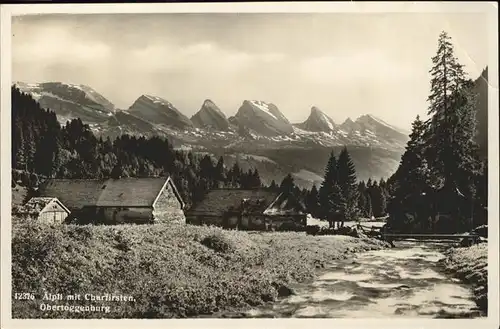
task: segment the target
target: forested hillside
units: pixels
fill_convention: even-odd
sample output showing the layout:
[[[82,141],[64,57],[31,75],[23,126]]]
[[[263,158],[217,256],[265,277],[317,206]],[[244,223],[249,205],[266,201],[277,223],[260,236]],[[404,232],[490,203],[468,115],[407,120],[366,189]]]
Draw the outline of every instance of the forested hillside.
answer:
[[[23,185],[32,187],[38,185],[40,180],[47,177],[92,179],[96,178],[143,177],[161,175],[172,175],[177,185],[188,205],[199,199],[208,188],[229,186],[234,187],[260,187],[261,183],[258,171],[249,169],[244,172],[236,161],[229,169],[221,158],[217,161],[208,156],[196,156],[190,152],[174,150],[168,139],[157,137],[148,138],[123,135],[113,141],[96,137],[87,125],[83,124],[80,119],[75,119],[62,126],[58,123],[54,112],[44,109],[30,96],[21,92],[14,86],[12,90],[12,163],[14,183],[21,181]]]
[[[35,188],[45,177],[93,179],[105,178],[163,176],[171,174],[188,206],[200,199],[208,189],[215,187],[232,187],[253,188],[263,186],[258,170],[250,167],[243,161],[231,161],[230,165],[225,165],[222,155],[217,160],[210,156],[184,151],[175,150],[167,139],[159,137],[148,138],[132,136],[125,134],[114,140],[98,138],[92,132],[88,125],[83,124],[80,119],[74,119],[62,126],[58,122],[54,112],[42,108],[30,95],[23,93],[14,86],[12,90],[12,155],[13,183]],[[355,183],[355,170],[346,147],[341,152],[347,172],[340,174],[335,179],[350,176],[350,183],[357,192],[352,197],[351,206],[359,206],[359,215],[366,217],[384,216],[387,190],[383,179],[379,183],[370,181]],[[282,179],[271,181],[269,188],[290,191],[301,197],[311,214],[323,218],[329,206],[324,202],[320,204],[318,191],[315,186],[311,191],[297,187],[294,176],[290,174]],[[332,170],[327,164],[326,170]]]

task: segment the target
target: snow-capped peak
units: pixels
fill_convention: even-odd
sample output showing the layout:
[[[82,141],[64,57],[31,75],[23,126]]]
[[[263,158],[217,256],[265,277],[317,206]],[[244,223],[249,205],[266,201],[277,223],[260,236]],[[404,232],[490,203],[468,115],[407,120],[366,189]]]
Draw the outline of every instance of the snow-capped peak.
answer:
[[[318,120],[326,124],[330,130],[334,130],[335,125],[334,121],[318,108],[314,106],[311,109],[311,115],[316,115]]]
[[[214,112],[218,113],[217,114],[225,119],[226,119],[226,117],[225,115],[220,109],[212,100],[208,99],[206,99],[203,103],[201,108],[200,111],[207,110]]]
[[[207,99],[203,102],[203,106],[215,106],[215,104],[211,99]]]
[[[361,123],[376,123],[396,131],[403,134],[407,134],[408,132],[394,126],[371,114],[365,114],[367,115],[360,116],[356,121],[356,122]]]
[[[79,89],[80,90],[85,91],[82,85],[78,84],[62,83],[61,84],[71,88]]]
[[[254,100],[249,101],[251,104],[265,113],[277,120],[279,119],[272,113],[271,112],[268,104],[262,101]]]
[[[156,104],[164,105],[168,106],[172,106],[172,104],[166,100],[160,97],[151,95],[144,94],[143,97],[144,97]]]
[[[50,97],[53,101],[56,99],[69,103],[76,103],[82,105],[89,106],[94,109],[100,111],[111,113],[115,111],[115,106],[103,96],[90,87],[82,84],[78,84],[58,82],[28,83],[17,81],[13,83],[22,91],[30,94],[35,99],[43,103],[42,106],[47,106],[52,108],[56,105],[46,99]]]
[[[308,131],[329,133],[335,130],[336,125],[333,120],[329,117],[317,107],[313,106],[311,110],[310,114],[306,121],[302,123],[297,125],[300,128]]]

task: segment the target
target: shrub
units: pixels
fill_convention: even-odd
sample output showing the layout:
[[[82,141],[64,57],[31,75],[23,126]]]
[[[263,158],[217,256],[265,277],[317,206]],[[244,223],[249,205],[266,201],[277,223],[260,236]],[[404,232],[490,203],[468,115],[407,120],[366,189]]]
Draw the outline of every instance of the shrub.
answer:
[[[320,230],[321,229],[320,226],[316,225],[311,225],[306,227],[306,232],[307,234],[316,235]]]
[[[224,237],[219,234],[212,234],[208,236],[201,240],[201,244],[217,252],[225,253],[231,251],[232,247],[231,246],[226,240]]]
[[[46,225],[36,222],[23,222],[12,226],[12,283],[13,293],[30,291],[37,295],[37,301],[30,303],[13,299],[12,316],[16,318],[175,318],[218,312],[229,309],[261,304],[291,293],[289,286],[290,282],[301,281],[312,278],[318,265],[337,257],[343,257],[345,251],[355,245],[362,249],[370,249],[378,246],[357,239],[323,240],[295,232],[277,233],[249,233],[237,231],[225,231],[219,228],[184,225],[128,225],[112,226]],[[134,302],[106,303],[110,307],[121,306],[118,310],[108,313],[41,312],[38,307],[44,292],[59,293],[63,295],[91,293],[97,295],[107,293],[133,296]],[[79,301],[79,305],[90,305],[92,301]]]

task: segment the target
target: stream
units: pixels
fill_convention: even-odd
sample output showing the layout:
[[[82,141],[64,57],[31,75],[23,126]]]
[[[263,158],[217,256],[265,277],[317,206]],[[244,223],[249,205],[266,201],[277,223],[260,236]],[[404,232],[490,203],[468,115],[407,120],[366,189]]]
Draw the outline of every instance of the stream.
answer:
[[[246,317],[297,318],[382,318],[393,317],[444,318],[473,318],[483,316],[477,309],[471,289],[458,280],[445,273],[438,261],[444,257],[442,252],[450,243],[403,241],[396,241],[396,248],[359,253],[349,260],[335,261],[324,269],[314,281],[292,285],[295,294],[271,304],[245,311],[242,315]]]

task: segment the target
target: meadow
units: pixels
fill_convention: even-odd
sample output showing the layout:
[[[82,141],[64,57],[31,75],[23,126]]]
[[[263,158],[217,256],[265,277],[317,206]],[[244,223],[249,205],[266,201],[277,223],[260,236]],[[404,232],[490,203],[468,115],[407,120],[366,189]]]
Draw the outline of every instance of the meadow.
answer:
[[[476,302],[481,310],[487,312],[488,300],[488,243],[482,243],[465,248],[451,248],[447,250],[446,257],[443,261],[446,269],[464,282],[472,286]]]
[[[293,294],[290,283],[313,279],[317,269],[334,260],[348,258],[350,254],[367,250],[385,248],[386,244],[380,241],[342,236],[315,237],[300,233],[269,233],[229,231],[218,228],[183,225],[131,225],[109,226],[79,226],[73,225],[53,226],[34,223],[18,223],[13,225],[12,236],[12,318],[177,318],[208,315],[225,310],[237,310],[274,301],[278,298]],[[55,311],[41,310],[41,304],[77,306],[110,306],[110,312],[94,312],[62,310]],[[97,296],[108,294],[132,296],[132,301],[65,300],[67,295],[90,294]],[[35,300],[13,299],[16,293],[32,293]],[[63,296],[62,300],[50,301],[42,300],[45,293]]]

